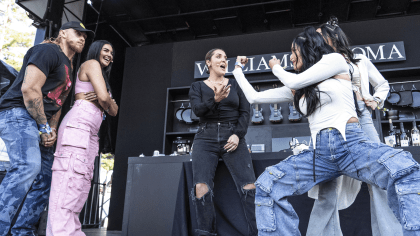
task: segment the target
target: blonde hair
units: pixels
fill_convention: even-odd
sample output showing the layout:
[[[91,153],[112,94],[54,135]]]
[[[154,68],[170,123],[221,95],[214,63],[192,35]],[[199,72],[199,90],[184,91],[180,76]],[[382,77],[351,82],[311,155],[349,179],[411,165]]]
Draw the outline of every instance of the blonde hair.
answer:
[[[59,36],[57,38],[53,38],[53,37],[45,39],[42,43],[41,41],[41,44],[48,43],[53,44],[60,45],[61,41],[62,38]]]
[[[61,31],[62,31],[64,30],[60,30],[58,35],[57,38],[55,38],[51,37],[44,40],[41,44],[46,43],[54,44],[59,45],[60,45],[62,41],[61,42],[62,38],[61,35]]]

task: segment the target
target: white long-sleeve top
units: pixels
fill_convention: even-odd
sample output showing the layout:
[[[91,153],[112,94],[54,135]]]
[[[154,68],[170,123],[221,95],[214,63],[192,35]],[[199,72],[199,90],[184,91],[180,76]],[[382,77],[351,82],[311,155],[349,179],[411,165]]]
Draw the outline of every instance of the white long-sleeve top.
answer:
[[[349,67],[343,56],[337,53],[332,53],[323,56],[321,60],[310,68],[299,74],[287,72],[278,64],[273,67],[273,73],[285,86],[260,92],[255,91],[246,79],[241,69],[237,67],[233,72],[234,76],[249,102],[253,104],[266,103],[276,103],[293,101],[293,95],[290,89],[297,90],[315,84],[320,83],[317,87],[321,92],[320,97],[321,107],[316,109],[316,111],[308,117],[314,148],[316,147],[316,136],[321,129],[328,128],[333,128],[337,129],[346,141],[345,129],[348,120],[353,117],[357,117],[354,101],[351,81],[333,78],[333,76],[340,74],[349,74]],[[300,109],[305,115],[307,109],[306,100],[302,97],[299,102]]]
[[[368,101],[372,101],[375,96],[381,99],[381,103],[377,105],[382,108],[385,100],[389,91],[389,86],[388,82],[381,74],[377,69],[367,57],[361,54],[355,54],[355,58],[361,60],[357,64],[360,73],[361,79],[361,92],[364,99]],[[374,94],[372,96],[369,91],[369,82],[373,86],[374,90]]]

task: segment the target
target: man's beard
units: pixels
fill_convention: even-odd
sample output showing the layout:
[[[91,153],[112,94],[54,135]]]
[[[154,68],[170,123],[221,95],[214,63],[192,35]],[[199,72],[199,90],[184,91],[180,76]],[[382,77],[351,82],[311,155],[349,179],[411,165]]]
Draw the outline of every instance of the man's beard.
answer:
[[[76,53],[81,53],[83,49],[84,48],[77,45],[79,44],[75,43],[71,42],[70,44],[69,42],[69,48]]]

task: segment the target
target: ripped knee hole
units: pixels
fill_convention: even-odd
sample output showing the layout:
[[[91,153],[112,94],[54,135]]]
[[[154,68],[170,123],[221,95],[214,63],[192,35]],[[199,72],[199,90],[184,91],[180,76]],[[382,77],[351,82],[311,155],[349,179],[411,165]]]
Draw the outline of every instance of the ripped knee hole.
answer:
[[[198,198],[198,199],[203,197],[203,196],[209,192],[209,188],[207,184],[203,183],[198,183],[198,185],[197,183],[195,187],[196,193],[196,198]]]
[[[249,190],[256,189],[256,186],[252,183],[253,184],[248,184],[243,187],[244,190]]]

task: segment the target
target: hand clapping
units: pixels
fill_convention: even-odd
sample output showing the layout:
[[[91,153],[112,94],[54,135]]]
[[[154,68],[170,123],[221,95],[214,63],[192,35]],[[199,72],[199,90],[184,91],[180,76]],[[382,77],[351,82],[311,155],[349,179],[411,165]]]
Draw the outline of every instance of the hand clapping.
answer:
[[[230,93],[230,89],[231,85],[226,85],[228,86],[224,87],[223,88],[218,90],[216,86],[214,86],[214,92],[215,96],[214,98],[216,102],[219,102],[228,97],[229,93]]]

